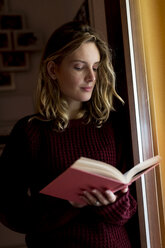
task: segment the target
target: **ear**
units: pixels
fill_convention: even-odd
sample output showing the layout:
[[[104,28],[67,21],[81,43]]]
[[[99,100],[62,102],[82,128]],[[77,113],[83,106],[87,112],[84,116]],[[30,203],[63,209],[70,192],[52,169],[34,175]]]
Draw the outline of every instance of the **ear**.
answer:
[[[54,80],[57,78],[56,75],[56,65],[54,61],[49,61],[47,64],[47,70],[50,77]]]

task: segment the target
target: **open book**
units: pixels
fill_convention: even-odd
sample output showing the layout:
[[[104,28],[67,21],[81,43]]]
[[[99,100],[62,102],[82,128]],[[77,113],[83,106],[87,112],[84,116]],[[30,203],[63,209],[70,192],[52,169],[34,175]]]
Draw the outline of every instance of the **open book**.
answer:
[[[136,180],[143,174],[149,171],[159,164],[160,160],[160,156],[157,155],[140,163],[133,167],[127,172],[123,174],[115,167],[106,163],[96,160],[82,157],[76,161],[65,171],[40,191],[40,193],[79,203],[84,203],[81,198],[82,190],[90,191],[95,188],[96,188],[102,192],[106,190],[106,189],[110,189],[112,192],[116,192],[120,190],[129,185]]]

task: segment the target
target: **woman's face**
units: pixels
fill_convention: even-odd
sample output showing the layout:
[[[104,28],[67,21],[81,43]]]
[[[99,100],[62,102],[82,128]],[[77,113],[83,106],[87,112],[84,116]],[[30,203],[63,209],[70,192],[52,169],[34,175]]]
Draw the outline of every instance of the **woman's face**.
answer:
[[[68,102],[68,103],[77,102],[81,102],[88,101],[91,97],[96,80],[97,76],[97,70],[99,65],[100,59],[100,54],[98,49],[94,42],[87,42],[85,43],[84,43],[77,49],[72,53],[64,58],[62,62],[59,66],[57,66],[55,71],[56,75],[60,88],[61,92]]]

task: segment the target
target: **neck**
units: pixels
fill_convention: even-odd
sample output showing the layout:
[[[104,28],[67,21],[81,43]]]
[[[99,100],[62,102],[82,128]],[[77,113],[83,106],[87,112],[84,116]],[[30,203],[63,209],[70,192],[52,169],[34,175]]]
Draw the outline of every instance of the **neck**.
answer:
[[[69,103],[69,119],[72,120],[70,119],[75,119],[77,117],[77,113],[78,114],[81,107],[81,103],[79,102],[73,102]]]

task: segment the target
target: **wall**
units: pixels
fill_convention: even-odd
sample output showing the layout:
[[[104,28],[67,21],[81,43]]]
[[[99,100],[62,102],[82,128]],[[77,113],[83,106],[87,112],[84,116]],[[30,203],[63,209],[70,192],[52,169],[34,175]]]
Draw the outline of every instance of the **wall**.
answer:
[[[24,14],[25,18],[25,28],[35,30],[41,33],[43,43],[44,45],[50,35],[57,27],[66,22],[72,20],[83,1],[84,0],[71,0],[67,1],[63,0],[37,0],[33,1],[23,0],[8,0],[8,13],[15,13]],[[0,134],[8,132],[10,128],[17,119],[34,111],[33,100],[34,91],[36,86],[36,82],[38,73],[38,68],[41,55],[41,51],[37,52],[30,53],[29,69],[24,72],[14,73],[15,90],[7,91],[0,91]]]
[[[160,173],[158,176],[162,185],[162,187],[159,191],[160,206],[162,200],[163,206],[165,203],[165,134],[164,130],[165,124],[165,112],[164,114],[165,106],[165,81],[164,83],[165,75],[165,0],[144,0],[146,1],[140,0],[139,1],[142,29],[144,41],[144,50],[146,62],[146,69],[148,80],[149,93],[150,97],[151,109],[151,115],[153,128],[154,144],[155,153],[159,153],[162,158],[160,169]],[[161,215],[160,218],[162,230],[162,235],[164,247],[165,247],[165,239],[164,235],[165,231],[164,222],[165,208],[162,206],[160,210]]]
[[[52,32],[59,26],[64,23],[73,19],[83,1],[83,0],[36,0],[32,1],[26,0],[8,0],[8,11],[11,13],[17,13],[24,14],[25,18],[25,28],[35,30],[40,32],[43,40],[43,45],[45,43]],[[38,69],[40,59],[41,55],[41,51],[30,53],[30,66],[28,70],[24,72],[18,72],[14,74],[15,82],[15,90],[7,91],[0,91],[0,135],[8,133],[11,128],[16,121],[23,116],[34,112],[33,100],[33,96],[35,91]],[[0,248],[9,247],[24,247],[24,235],[13,232],[6,228],[0,225]]]

